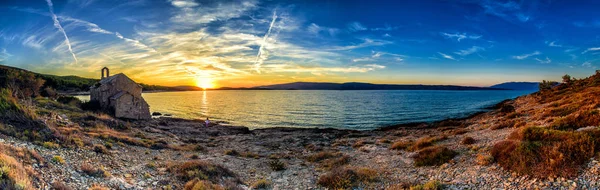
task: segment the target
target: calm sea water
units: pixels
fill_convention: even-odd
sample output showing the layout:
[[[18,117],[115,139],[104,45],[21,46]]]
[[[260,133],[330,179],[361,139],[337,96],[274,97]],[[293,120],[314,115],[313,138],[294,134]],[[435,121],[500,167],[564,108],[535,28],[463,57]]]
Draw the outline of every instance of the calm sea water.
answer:
[[[195,119],[204,119],[209,116],[211,120],[222,121],[231,125],[245,126],[251,128],[288,127],[323,128],[327,127],[349,129],[365,130],[397,124],[415,122],[428,122],[450,118],[461,117],[480,111],[503,100],[530,93],[531,91],[408,91],[401,90],[363,91],[322,91],[318,90],[270,91],[235,91],[201,91],[179,92],[144,93],[143,97],[149,103],[151,112],[169,113],[176,117]],[[89,100],[89,96],[79,96],[80,99]]]

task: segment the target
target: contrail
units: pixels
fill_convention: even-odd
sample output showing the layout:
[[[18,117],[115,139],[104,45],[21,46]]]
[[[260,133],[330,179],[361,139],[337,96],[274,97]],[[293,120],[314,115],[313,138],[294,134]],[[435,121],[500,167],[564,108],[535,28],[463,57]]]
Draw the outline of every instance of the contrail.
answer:
[[[62,32],[65,38],[65,41],[68,47],[68,48],[74,59],[76,64],[78,63],[78,61],[75,54],[74,53],[71,46],[70,41],[65,31],[60,24],[60,23],[53,9],[53,4],[51,0],[46,0],[47,3],[49,7],[49,10],[53,19],[54,23],[54,25],[58,30]]]
[[[255,68],[258,73],[260,73],[260,67],[262,64],[264,60],[261,57],[263,53],[263,48],[266,41],[271,32],[272,28],[273,27],[276,20],[277,19],[276,10],[274,10],[273,13],[272,21],[271,22],[269,28],[267,32],[263,38],[263,40],[259,48],[255,64]]]

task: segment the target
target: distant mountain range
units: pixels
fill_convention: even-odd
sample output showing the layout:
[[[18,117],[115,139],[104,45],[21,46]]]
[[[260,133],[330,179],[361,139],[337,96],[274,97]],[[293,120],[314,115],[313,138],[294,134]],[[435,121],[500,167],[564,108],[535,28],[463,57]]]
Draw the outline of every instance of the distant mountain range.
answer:
[[[500,88],[484,87],[461,86],[451,85],[407,85],[385,84],[357,83],[359,82],[341,83],[329,83],[307,82],[296,82],[292,83],[280,84],[263,86],[253,87],[259,89],[282,90],[505,90]]]
[[[539,82],[506,82],[504,83],[498,84],[490,86],[492,88],[497,88],[513,90],[538,90],[539,86]]]

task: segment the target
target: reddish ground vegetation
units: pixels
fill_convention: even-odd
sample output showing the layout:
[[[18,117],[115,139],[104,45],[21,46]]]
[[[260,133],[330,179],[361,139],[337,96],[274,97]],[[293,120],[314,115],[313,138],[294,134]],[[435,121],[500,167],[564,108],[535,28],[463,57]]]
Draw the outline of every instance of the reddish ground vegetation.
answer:
[[[594,142],[592,138],[584,132],[562,131],[537,127],[527,127],[512,133],[508,140],[502,141],[493,146],[491,153],[500,166],[519,173],[531,175],[536,177],[559,176],[571,177],[576,175],[582,165],[590,158],[594,155]]]

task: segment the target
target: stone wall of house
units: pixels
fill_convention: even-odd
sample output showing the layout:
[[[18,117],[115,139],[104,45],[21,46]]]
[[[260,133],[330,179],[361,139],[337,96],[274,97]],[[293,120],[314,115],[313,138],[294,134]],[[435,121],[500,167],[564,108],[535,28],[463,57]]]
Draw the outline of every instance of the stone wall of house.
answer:
[[[151,118],[149,111],[149,106],[141,95],[142,91],[142,87],[123,74],[119,74],[102,79],[97,85],[96,83],[90,90],[90,101],[99,101],[101,108],[112,111],[115,115],[115,117],[134,119],[147,119]],[[123,92],[125,93],[120,96],[115,98],[114,96]]]

